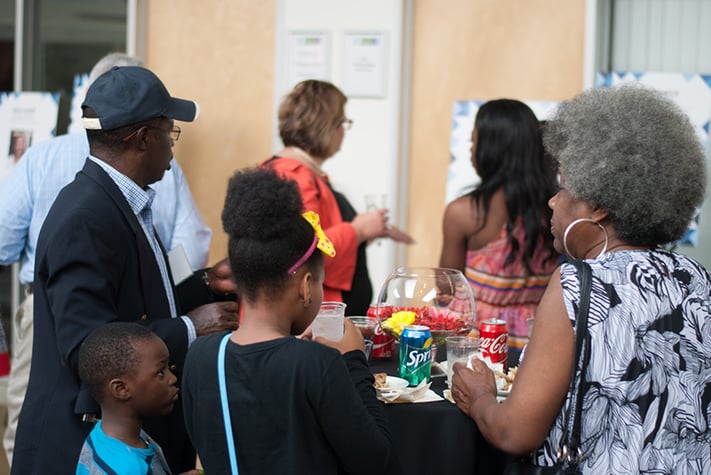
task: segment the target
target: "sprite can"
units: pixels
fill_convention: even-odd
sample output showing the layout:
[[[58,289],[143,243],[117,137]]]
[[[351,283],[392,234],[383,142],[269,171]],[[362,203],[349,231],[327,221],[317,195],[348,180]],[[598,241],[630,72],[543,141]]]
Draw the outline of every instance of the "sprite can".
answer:
[[[401,335],[400,342],[400,356],[399,373],[400,377],[408,381],[410,386],[417,386],[423,380],[431,381],[431,353],[432,339],[430,331],[427,326],[415,325],[411,325],[405,327]]]

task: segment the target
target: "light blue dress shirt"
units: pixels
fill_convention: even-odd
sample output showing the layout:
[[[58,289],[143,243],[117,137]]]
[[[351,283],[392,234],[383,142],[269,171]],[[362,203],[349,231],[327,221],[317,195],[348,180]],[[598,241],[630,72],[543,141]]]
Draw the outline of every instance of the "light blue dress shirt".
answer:
[[[29,148],[7,177],[0,184],[0,264],[7,265],[20,260],[20,281],[25,285],[33,282],[34,264],[37,241],[42,224],[59,191],[73,180],[89,155],[89,149],[86,133],[82,131],[53,138],[36,144]],[[161,181],[150,186],[157,192],[152,205],[153,222],[164,246],[168,251],[182,244],[193,270],[204,267],[207,263],[211,231],[202,218],[195,204],[182,171],[175,159]]]

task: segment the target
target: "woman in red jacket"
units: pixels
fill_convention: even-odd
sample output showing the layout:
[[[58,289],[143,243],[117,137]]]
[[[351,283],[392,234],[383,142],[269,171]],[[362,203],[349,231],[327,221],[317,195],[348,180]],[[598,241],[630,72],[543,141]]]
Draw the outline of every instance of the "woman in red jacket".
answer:
[[[331,188],[328,177],[321,167],[325,161],[339,151],[346,130],[353,122],[345,116],[344,108],[347,98],[339,89],[330,83],[316,80],[309,80],[299,83],[281,103],[278,114],[279,132],[284,148],[263,164],[274,169],[281,175],[297,182],[305,209],[316,212],[320,217],[322,226],[337,250],[335,258],[327,258],[325,264],[324,301],[343,301],[347,304],[346,313],[350,315],[365,315],[372,298],[372,288],[368,275],[365,252],[366,244],[374,239],[388,237],[400,242],[409,243],[413,242],[409,235],[388,224],[387,209],[383,208],[358,215],[345,197]]]

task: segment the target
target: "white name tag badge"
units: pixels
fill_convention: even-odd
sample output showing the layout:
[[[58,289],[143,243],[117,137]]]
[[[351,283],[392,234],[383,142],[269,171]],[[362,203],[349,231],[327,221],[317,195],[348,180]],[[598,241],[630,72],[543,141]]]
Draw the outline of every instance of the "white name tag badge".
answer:
[[[168,252],[168,257],[174,283],[178,285],[192,275],[193,272],[189,261],[182,245],[179,245]]]

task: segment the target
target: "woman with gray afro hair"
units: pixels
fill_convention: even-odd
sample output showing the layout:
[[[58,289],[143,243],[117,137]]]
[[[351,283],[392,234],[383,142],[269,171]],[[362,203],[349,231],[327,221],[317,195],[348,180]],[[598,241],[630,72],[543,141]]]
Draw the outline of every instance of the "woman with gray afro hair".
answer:
[[[561,466],[577,469],[575,473],[711,473],[711,430],[707,421],[711,408],[711,278],[705,268],[690,257],[658,247],[681,237],[704,196],[706,177],[703,152],[688,118],[668,99],[656,92],[635,85],[616,88],[589,90],[563,105],[544,131],[544,145],[559,165],[561,188],[548,202],[552,210],[551,229],[556,250],[581,263],[566,262],[553,274],[536,313],[534,330],[510,393],[504,402],[497,403],[495,377],[483,362],[472,360],[470,369],[455,363],[452,395],[459,408],[474,419],[485,438],[497,448],[523,457],[512,462],[520,470],[522,464],[546,467]],[[577,443],[571,444],[569,410],[580,423]],[[582,289],[585,270],[590,270],[590,288]],[[583,298],[589,298],[589,310],[579,314]]]
[[[620,88],[591,90],[560,110],[556,119],[549,123],[544,134],[544,144],[550,154],[557,160],[561,174],[565,177],[567,190],[571,195],[607,212],[619,238],[630,244],[654,246],[680,239],[688,227],[697,206],[703,201],[706,182],[703,151],[687,116],[669,100],[663,100],[656,91],[636,86],[625,86]]]

